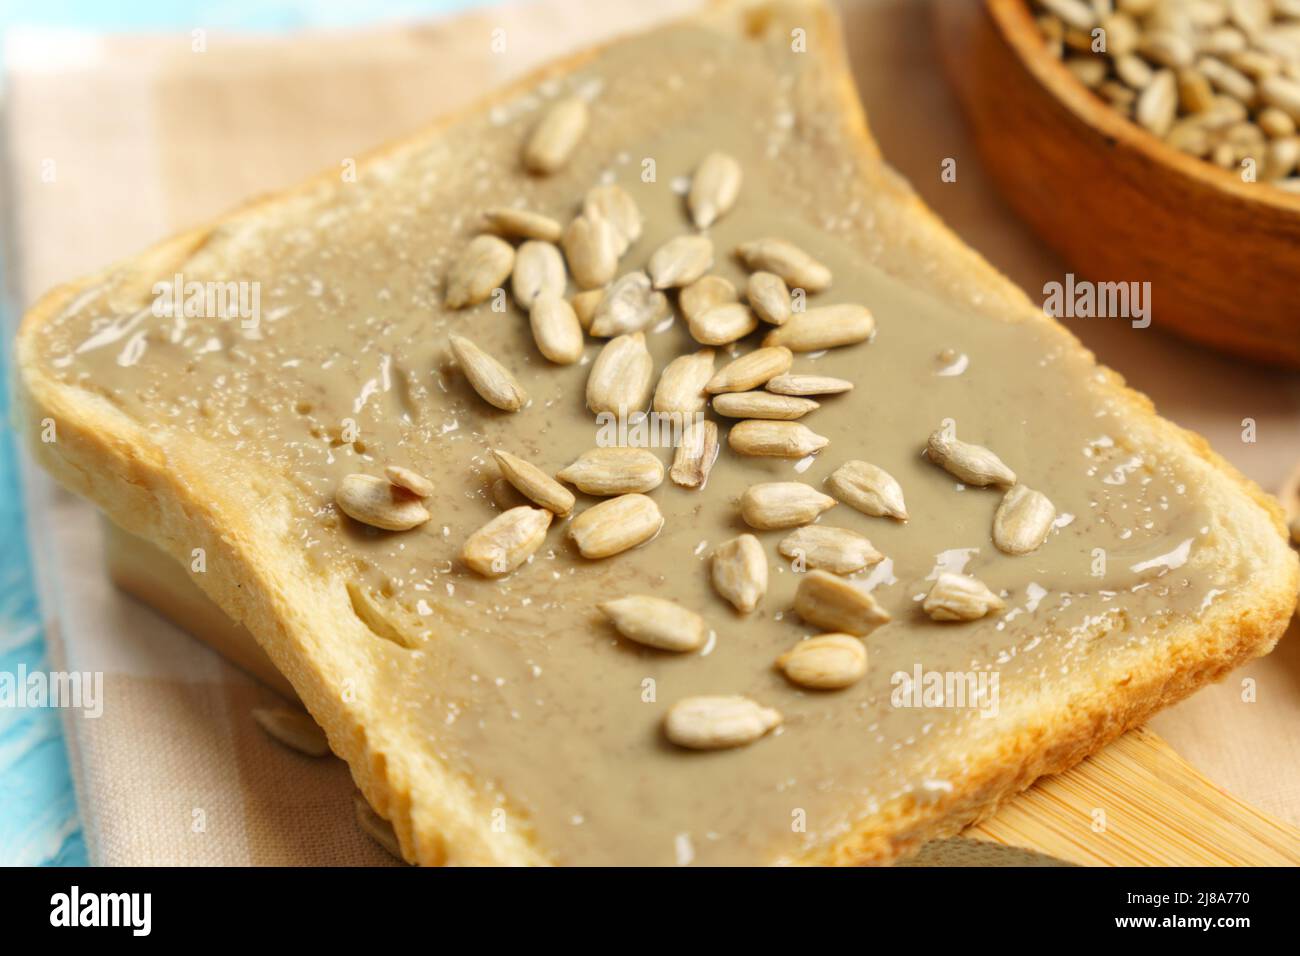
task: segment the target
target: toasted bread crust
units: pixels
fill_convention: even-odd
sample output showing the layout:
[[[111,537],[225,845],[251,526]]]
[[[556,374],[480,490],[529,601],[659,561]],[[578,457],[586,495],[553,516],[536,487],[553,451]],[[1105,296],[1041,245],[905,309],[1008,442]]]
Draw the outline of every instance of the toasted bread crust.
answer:
[[[129,266],[146,288],[155,275],[170,275],[221,226],[291,197],[325,187],[336,179],[331,170],[279,196],[263,198],[216,223],[186,232],[118,265],[50,291],[25,315],[18,336],[18,408],[36,458],[62,483],[93,501],[126,529],[151,541],[187,565],[191,548],[205,548],[209,570],[194,580],[217,604],[251,631],[321,725],[371,805],[393,823],[406,858],[416,863],[533,864],[549,862],[546,848],[515,832],[485,835],[479,823],[490,808],[475,787],[373,715],[363,685],[349,701],[339,690],[365,675],[351,630],[359,627],[342,584],[323,581],[273,528],[288,518],[289,505],[274,477],[241,467],[236,481],[195,442],[177,434],[158,445],[142,424],[94,394],[60,383],[37,360],[37,331],[93,285]],[[1162,639],[1081,680],[1069,698],[1017,718],[1015,728],[965,754],[960,778],[951,791],[927,801],[901,799],[860,820],[851,832],[799,862],[845,864],[889,862],[929,839],[947,836],[986,816],[1041,775],[1064,770],[1157,711],[1273,647],[1295,608],[1300,569],[1286,542],[1282,513],[1277,503],[1213,452],[1202,438],[1155,416],[1151,402],[1109,371],[1104,386],[1169,453],[1198,466],[1206,491],[1242,532],[1239,560],[1252,566],[1255,590],[1216,603],[1198,620],[1167,631]],[[800,14],[818,19],[837,107],[857,138],[863,172],[879,182],[883,197],[935,260],[1014,305],[1012,320],[1052,323],[1018,289],[948,230],[903,183],[879,173],[879,154],[857,101],[833,16],[821,3],[807,3]],[[712,22],[736,32],[760,31],[778,5],[721,4],[707,15]],[[464,112],[471,112],[518,94],[595,56],[597,48],[548,67]],[[408,139],[370,154],[365,163],[419,145],[457,121],[459,113]],[[39,439],[42,420],[56,422],[58,441],[44,445]],[[1056,326],[1073,348],[1086,351],[1071,334]]]

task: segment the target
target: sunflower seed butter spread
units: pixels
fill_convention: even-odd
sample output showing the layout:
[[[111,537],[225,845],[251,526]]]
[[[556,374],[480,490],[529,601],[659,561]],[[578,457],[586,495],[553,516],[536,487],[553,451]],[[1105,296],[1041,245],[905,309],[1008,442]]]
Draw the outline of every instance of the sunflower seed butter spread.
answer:
[[[1090,360],[1046,322],[1006,318],[1009,299],[942,272],[919,244],[893,241],[899,209],[874,197],[892,175],[858,148],[850,119],[827,107],[839,93],[811,53],[792,52],[789,37],[733,39],[698,26],[676,26],[610,47],[566,76],[453,124],[442,136],[399,147],[360,171],[356,182],[323,183],[221,226],[175,270],[188,282],[242,282],[259,291],[259,317],[156,315],[151,295],[128,291],[126,272],[87,292],[41,332],[45,360],[63,376],[165,434],[181,430],[281,480],[298,505],[291,533],[315,567],[389,622],[370,647],[389,720],[410,727],[449,768],[474,780],[559,864],[757,863],[790,860],[845,833],[856,819],[895,800],[927,801],[960,785],[963,756],[979,741],[1014,729],[1017,714],[1111,656],[1161,638],[1161,630],[1242,583],[1196,561],[1214,524],[1178,469],[1135,442]],[[649,493],[665,517],[661,533],[640,547],[597,562],[581,557],[564,533],[570,521],[600,500],[580,493],[572,515],[555,519],[533,559],[499,580],[472,573],[458,558],[464,540],[500,512],[491,495],[499,447],[553,474],[606,438],[583,400],[587,376],[602,342],[589,338],[580,362],[555,366],[537,351],[526,314],[506,294],[460,311],[444,307],[443,278],[490,208],[517,205],[568,224],[591,185],[617,182],[636,200],[645,227],[619,260],[618,275],[645,268],[652,253],[672,237],[695,233],[683,198],[694,169],[715,150],[739,159],[745,179],[734,208],[709,227],[716,273],[744,290],[747,273],[732,250],[756,237],[781,237],[814,255],[835,277],[807,306],[856,302],[871,309],[877,329],[869,343],[794,356],[792,371],[854,382],[801,420],[830,444],[804,460],[736,456],[726,445],[702,490],[665,482]],[[769,561],[769,587],[753,613],[740,615],[712,589],[708,558],[719,544],[747,531],[736,502],[756,482],[803,481],[817,489],[838,466],[860,458],[893,474],[906,496],[908,520],[869,516],[839,503],[817,522],[865,534],[885,560],[851,575],[892,617],[866,637],[868,673],[845,690],[802,690],[773,665],[799,639],[817,633],[790,609],[801,574],[776,548],[789,531],[756,531]],[[989,536],[1002,491],[966,486],[923,456],[928,435],[950,418],[961,438],[990,448],[1057,509],[1048,540],[1026,556],[1000,553]],[[748,746],[713,752],[684,751],[664,738],[662,720],[672,703],[695,695],[742,695],[781,712],[781,726]],[[428,522],[405,532],[378,532],[343,516],[334,505],[335,488],[350,474],[382,475],[394,463],[433,480]],[[710,635],[700,650],[674,655],[622,640],[596,606],[633,593],[668,598],[704,616]],[[547,177],[520,168],[520,145],[548,102],[568,94],[588,100],[591,121],[568,162]],[[513,373],[530,400],[515,414],[490,407],[468,385],[447,348],[450,334],[468,337]],[[971,573],[1004,599],[1006,607],[975,622],[933,622],[920,605],[940,571]],[[897,675],[967,675],[993,693],[964,707],[908,693]],[[672,293],[673,315],[643,330],[658,375],[672,358],[697,349]],[[718,350],[717,366],[757,346],[768,327]]]

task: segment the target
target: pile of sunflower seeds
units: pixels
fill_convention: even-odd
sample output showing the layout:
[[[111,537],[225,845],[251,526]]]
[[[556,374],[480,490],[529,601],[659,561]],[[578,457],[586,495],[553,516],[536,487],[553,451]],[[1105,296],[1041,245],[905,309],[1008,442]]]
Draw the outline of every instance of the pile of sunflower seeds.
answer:
[[[1267,182],[1291,192],[1300,189],[1300,0],[1032,0],[1046,43],[1079,80],[1123,114],[1181,151],[1235,171],[1250,181]]]

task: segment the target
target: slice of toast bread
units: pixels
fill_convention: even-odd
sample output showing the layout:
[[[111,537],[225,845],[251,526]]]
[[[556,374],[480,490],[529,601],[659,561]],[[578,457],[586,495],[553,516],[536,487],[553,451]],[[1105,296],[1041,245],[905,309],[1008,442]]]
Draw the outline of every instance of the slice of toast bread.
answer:
[[[36,455],[60,480],[187,565],[204,555],[195,583],[255,636],[322,726],[374,808],[393,823],[407,859],[422,863],[885,862],[984,816],[1039,775],[1066,768],[1156,710],[1273,646],[1295,604],[1298,572],[1275,504],[1192,435],[1170,424],[940,224],[880,159],[854,97],[831,14],[819,3],[723,4],[701,18],[578,56],[363,162],[354,181],[331,173],[48,294],[23,320],[18,347],[21,406]],[[595,342],[577,366],[553,367],[535,352],[520,308],[448,310],[443,279],[486,208],[522,203],[567,223],[588,187],[612,179],[637,199],[646,223],[618,270],[641,269],[661,242],[692,230],[677,189],[713,148],[740,158],[746,176],[736,208],[711,228],[716,272],[743,284],[732,247],[770,234],[798,243],[832,267],[834,285],[807,304],[864,303],[876,314],[872,342],[797,357],[794,371],[838,375],[857,384],[804,419],[831,444],[809,463],[740,457],[725,449],[704,489],[655,488],[664,530],[643,548],[594,562],[574,553],[557,519],[534,559],[503,579],[482,579],[459,562],[460,544],[493,515],[491,448],[502,447],[554,472],[601,439],[581,400]],[[789,610],[801,574],[775,552],[784,532],[761,533],[772,580],[755,613],[741,617],[710,590],[707,555],[745,529],[734,503],[747,486],[766,481],[820,482],[851,459],[873,460],[899,478],[908,497],[908,522],[862,515],[842,503],[820,521],[865,533],[888,559],[857,576],[893,618],[865,638],[871,668],[853,688],[826,693],[792,687],[771,663],[811,628]],[[993,447],[1025,483],[1052,497],[1059,517],[1047,541],[1031,555],[1002,555],[988,533],[1002,494],[960,484],[922,457],[926,436],[948,417],[963,438]],[[689,695],[745,694],[785,715],[776,733],[735,750],[696,754],[673,747],[658,728],[669,705]],[[430,523],[409,532],[370,533],[336,511],[333,492],[348,473],[382,474],[386,464],[410,465],[435,480]],[[614,635],[594,605],[633,592],[668,597],[703,614],[714,636],[703,653],[678,656],[638,649]],[[569,93],[590,99],[591,123],[569,165],[545,178],[521,170],[518,150],[547,102]],[[176,276],[259,288],[262,321],[154,314],[155,284]],[[484,406],[446,355],[448,333],[469,336],[508,364],[533,401],[513,416]],[[936,569],[960,566],[1003,594],[1009,611],[976,623],[937,624],[919,611]],[[999,675],[995,709],[896,698],[895,674]],[[656,370],[694,345],[679,321],[647,331]]]

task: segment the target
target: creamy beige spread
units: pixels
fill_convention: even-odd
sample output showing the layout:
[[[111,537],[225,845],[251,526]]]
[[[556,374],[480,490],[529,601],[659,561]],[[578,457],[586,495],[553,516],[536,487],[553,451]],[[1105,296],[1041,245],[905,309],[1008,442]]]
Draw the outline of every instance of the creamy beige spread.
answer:
[[[237,318],[154,317],[147,298],[125,297],[111,279],[40,331],[45,360],[66,380],[99,394],[158,430],[183,429],[212,443],[214,455],[243,457],[283,476],[301,499],[293,535],[319,571],[365,587],[409,647],[375,636],[372,651],[389,720],[407,725],[452,769],[470,776],[558,863],[747,863],[786,860],[845,832],[854,820],[898,797],[927,801],[960,783],[961,757],[975,740],[1010,729],[1017,711],[1122,648],[1161,639],[1161,629],[1239,583],[1196,565],[1212,523],[1177,468],[1135,447],[1088,359],[1044,322],[999,320],[1000,302],[935,273],[925,249],[890,243],[888,213],[873,205],[874,161],[859,157],[814,53],[794,53],[784,32],[772,41],[726,39],[699,27],[676,27],[616,46],[573,72],[363,168],[358,181],[327,185],[220,228],[180,271],[185,279],[260,282],[261,323],[245,330]],[[835,284],[808,304],[861,303],[873,309],[878,330],[870,343],[797,357],[792,371],[838,376],[857,383],[803,420],[831,444],[810,461],[740,458],[725,448],[702,492],[665,483],[652,493],[667,522],[646,546],[599,562],[579,557],[557,518],[542,549],[522,568],[500,581],[477,577],[456,559],[464,539],[499,512],[487,492],[497,473],[488,450],[500,446],[554,473],[597,442],[597,427],[582,398],[596,340],[578,365],[555,367],[538,354],[520,309],[445,311],[440,282],[490,206],[521,204],[567,222],[588,186],[610,180],[628,189],[646,218],[644,233],[623,258],[619,273],[640,268],[665,239],[691,231],[681,193],[696,163],[715,148],[741,159],[746,176],[737,207],[711,228],[719,273],[743,288],[745,275],[730,252],[741,241],[772,235],[793,241],[832,268]],[[887,559],[853,576],[894,618],[867,637],[869,673],[841,692],[801,691],[773,668],[775,658],[811,631],[789,609],[799,576],[775,548],[788,531],[758,532],[770,559],[771,587],[755,612],[742,618],[711,589],[707,561],[714,546],[744,531],[735,500],[753,482],[798,479],[816,486],[847,459],[873,461],[900,480],[910,521],[868,517],[841,503],[819,521],[864,532]],[[964,487],[921,455],[927,436],[948,417],[962,439],[986,445],[1057,506],[1057,526],[1041,549],[1020,558],[998,553],[989,535],[1000,492]],[[777,732],[737,750],[681,751],[662,737],[661,719],[672,702],[697,694],[744,694],[783,713]],[[338,514],[332,492],[347,473],[380,474],[395,462],[435,479],[431,522],[407,533],[376,532]],[[714,635],[700,652],[673,656],[621,640],[595,605],[633,592],[669,597],[704,614]],[[543,105],[566,91],[591,97],[592,124],[571,163],[547,179],[520,173],[518,146]],[[892,705],[893,674],[996,672],[1000,720],[972,708]],[[465,334],[506,363],[532,396],[516,415],[493,410],[474,394],[447,355],[448,333]],[[932,623],[919,603],[941,569],[964,569],[1006,596],[1007,609],[975,623]],[[646,332],[658,372],[675,356],[696,348],[679,316]],[[347,418],[360,429],[356,442],[342,441]],[[730,353],[752,349],[765,327]],[[599,500],[579,494],[577,513]]]

